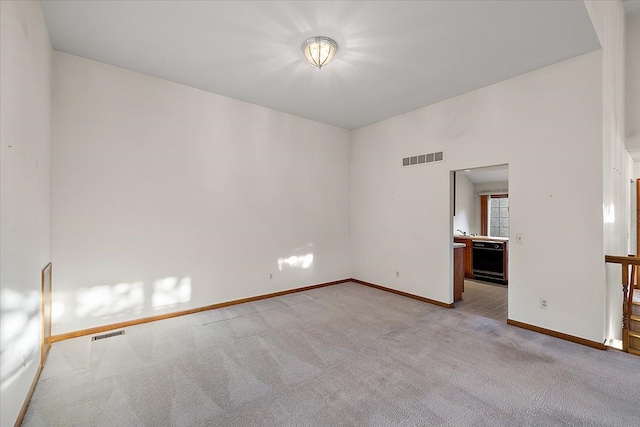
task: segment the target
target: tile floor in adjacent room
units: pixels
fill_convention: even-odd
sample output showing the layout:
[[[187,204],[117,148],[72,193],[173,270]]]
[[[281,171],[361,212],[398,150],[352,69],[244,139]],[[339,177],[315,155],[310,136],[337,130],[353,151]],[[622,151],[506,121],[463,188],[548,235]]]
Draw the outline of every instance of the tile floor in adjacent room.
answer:
[[[506,323],[508,314],[507,295],[507,286],[485,282],[470,280],[465,280],[464,286],[463,299],[455,304],[456,310],[500,321]]]

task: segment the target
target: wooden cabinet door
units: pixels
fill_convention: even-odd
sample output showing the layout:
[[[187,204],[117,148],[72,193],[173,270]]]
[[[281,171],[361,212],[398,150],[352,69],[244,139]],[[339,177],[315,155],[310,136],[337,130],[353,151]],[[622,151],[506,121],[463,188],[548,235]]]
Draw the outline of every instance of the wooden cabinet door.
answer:
[[[472,253],[471,241],[468,241],[467,247],[465,249],[465,258],[464,262],[465,266],[465,277],[468,278],[472,279],[474,278],[473,271]]]
[[[458,243],[462,243],[466,245],[464,249],[464,274],[465,278],[474,279],[473,273],[472,250],[472,240],[467,238],[454,238],[454,242]]]
[[[467,248],[454,248],[454,302],[462,300],[462,296],[464,289],[464,259]]]

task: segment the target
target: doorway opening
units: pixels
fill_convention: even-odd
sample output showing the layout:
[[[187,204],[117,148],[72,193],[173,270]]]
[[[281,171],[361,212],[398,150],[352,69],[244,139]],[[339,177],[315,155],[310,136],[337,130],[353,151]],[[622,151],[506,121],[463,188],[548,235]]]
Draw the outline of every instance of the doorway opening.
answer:
[[[508,316],[509,238],[510,231],[509,206],[508,165],[499,165],[452,171],[452,237],[454,249],[454,302],[456,309],[507,323]]]

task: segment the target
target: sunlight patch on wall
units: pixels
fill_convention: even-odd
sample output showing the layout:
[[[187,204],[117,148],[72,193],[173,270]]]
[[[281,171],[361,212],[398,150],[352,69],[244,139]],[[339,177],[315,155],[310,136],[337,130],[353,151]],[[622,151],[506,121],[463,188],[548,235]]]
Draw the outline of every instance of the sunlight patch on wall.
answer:
[[[154,282],[153,286],[152,305],[154,309],[157,309],[172,306],[190,301],[191,297],[191,277],[186,277],[179,280],[177,277],[168,277]]]
[[[305,255],[291,256],[287,258],[278,258],[278,265],[279,271],[282,271],[284,266],[291,268],[298,268],[307,269],[312,265],[314,257],[312,253]]]
[[[126,312],[140,312],[144,307],[144,286],[143,282],[135,282],[131,283],[121,283],[114,285],[105,285],[88,288],[81,288],[76,291],[76,316],[79,318],[90,317],[107,317]]]
[[[75,312],[77,318],[106,318],[124,314],[139,313],[149,307],[157,309],[191,301],[191,277],[185,277],[181,279],[173,276],[153,281],[151,292],[148,288],[146,293],[144,282],[138,281],[129,283],[125,282],[113,285],[103,285],[78,289],[75,294],[76,307]],[[61,304],[53,306],[53,322],[64,313],[65,307]]]
[[[0,360],[0,391],[4,392],[19,376],[22,370],[27,369],[37,358],[39,361],[39,352],[41,328],[40,307],[40,296],[38,292],[34,291],[24,295],[11,289],[5,288],[0,292],[0,345],[2,349]]]
[[[607,224],[614,224],[616,219],[615,212],[615,205],[611,204],[607,205],[603,205],[604,223]]]
[[[51,307],[52,324],[56,325],[63,315],[65,311],[65,307],[63,303],[57,302],[52,302]],[[55,299],[55,295],[54,293],[54,298],[52,299]]]

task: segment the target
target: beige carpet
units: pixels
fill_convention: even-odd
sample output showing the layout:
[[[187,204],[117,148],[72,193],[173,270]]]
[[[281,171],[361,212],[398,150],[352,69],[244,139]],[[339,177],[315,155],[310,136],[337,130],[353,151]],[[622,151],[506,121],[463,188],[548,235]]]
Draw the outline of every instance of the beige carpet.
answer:
[[[348,283],[129,328],[125,335],[92,342],[88,336],[54,344],[28,411],[24,426],[245,426],[321,425],[382,426],[400,425],[503,426],[630,426],[639,424],[640,358],[615,351],[601,351],[509,326],[497,321],[434,306],[357,284]]]

